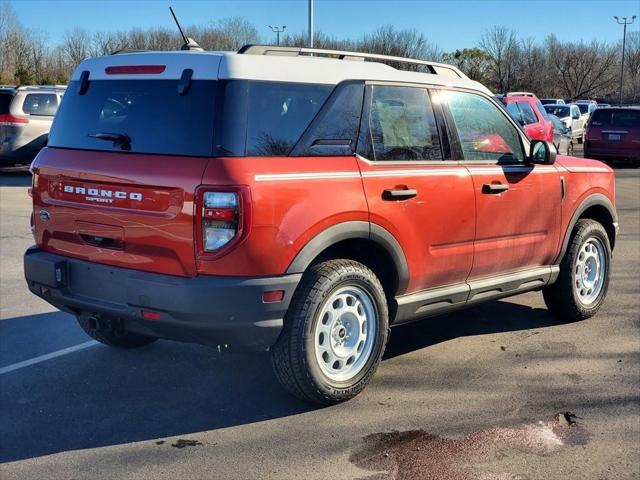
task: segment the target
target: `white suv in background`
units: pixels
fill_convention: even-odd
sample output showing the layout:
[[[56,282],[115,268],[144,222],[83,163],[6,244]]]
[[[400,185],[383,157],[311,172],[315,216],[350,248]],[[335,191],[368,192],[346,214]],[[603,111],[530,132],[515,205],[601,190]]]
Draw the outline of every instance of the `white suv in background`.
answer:
[[[23,86],[19,87],[0,87],[0,169],[3,168],[29,165],[35,156],[47,143],[49,131],[56,112],[67,86]]]

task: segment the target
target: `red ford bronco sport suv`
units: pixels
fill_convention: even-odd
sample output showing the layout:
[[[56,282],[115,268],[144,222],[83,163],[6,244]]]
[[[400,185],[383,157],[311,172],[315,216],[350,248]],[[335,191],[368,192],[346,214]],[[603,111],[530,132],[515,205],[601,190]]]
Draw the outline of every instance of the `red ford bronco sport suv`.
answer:
[[[569,320],[594,316],[606,295],[617,227],[612,170],[601,162],[560,156],[545,141],[531,141],[487,89],[448,65],[348,52],[251,46],[237,52],[159,52],[118,54],[84,61],[74,74],[51,131],[49,143],[33,163],[33,229],[36,245],[25,252],[24,267],[29,290],[58,308],[77,317],[81,327],[100,343],[125,348],[143,346],[159,338],[269,351],[277,377],[286,389],[304,399],[329,405],[353,397],[367,385],[382,358],[391,326],[527,291],[541,290],[551,312]],[[406,62],[424,71],[401,71],[378,61]]]

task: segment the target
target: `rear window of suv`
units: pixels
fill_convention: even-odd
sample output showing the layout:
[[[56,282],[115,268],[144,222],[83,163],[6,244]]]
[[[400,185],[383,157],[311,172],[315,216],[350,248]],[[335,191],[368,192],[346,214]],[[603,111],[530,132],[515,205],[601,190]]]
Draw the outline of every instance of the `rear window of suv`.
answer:
[[[58,99],[56,94],[26,94],[22,107],[23,113],[36,116],[54,116],[58,106]]]
[[[49,146],[67,148],[112,151],[123,151],[123,143],[95,138],[95,134],[127,135],[130,139],[129,152],[178,155],[207,156],[212,154],[213,144],[215,81],[193,81],[190,89],[186,95],[179,95],[176,80],[98,80],[91,81],[88,89],[84,95],[77,94],[78,81],[71,82],[53,123],[49,139]]]
[[[96,133],[128,137],[125,151],[136,153],[161,154],[192,156],[284,156],[288,155],[326,100],[335,86],[238,80],[226,81],[202,80],[193,82],[187,94],[179,95],[176,80],[93,80],[84,96],[77,94],[78,82],[72,82],[52,126],[49,142],[51,147],[114,151],[122,151],[125,143],[95,138]]]
[[[0,92],[0,114],[5,114],[9,113],[10,109],[10,106],[14,96],[12,93]]]
[[[598,126],[604,125],[629,128],[636,128],[640,127],[640,110],[600,110],[596,109],[592,115],[591,125]]]

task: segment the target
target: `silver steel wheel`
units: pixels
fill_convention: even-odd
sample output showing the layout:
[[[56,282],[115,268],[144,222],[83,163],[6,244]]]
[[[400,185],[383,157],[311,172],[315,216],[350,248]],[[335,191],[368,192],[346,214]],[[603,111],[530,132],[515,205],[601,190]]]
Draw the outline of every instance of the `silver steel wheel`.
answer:
[[[575,291],[579,300],[583,305],[588,306],[592,304],[598,297],[602,289],[608,268],[606,250],[601,241],[595,237],[589,237],[583,244],[580,249],[576,260],[574,269],[575,273],[575,281],[574,285]]]
[[[327,299],[322,307],[314,332],[314,344],[316,360],[322,372],[332,381],[347,381],[356,376],[363,368],[371,355],[377,332],[377,311],[371,295],[362,288],[355,286],[347,286],[337,290]]]

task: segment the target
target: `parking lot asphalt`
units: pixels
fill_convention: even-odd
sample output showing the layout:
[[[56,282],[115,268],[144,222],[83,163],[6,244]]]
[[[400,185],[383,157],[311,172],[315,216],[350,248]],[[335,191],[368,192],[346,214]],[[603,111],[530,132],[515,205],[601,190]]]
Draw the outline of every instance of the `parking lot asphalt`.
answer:
[[[301,402],[283,393],[272,374],[267,355],[246,356],[199,346],[162,341],[141,349],[123,351],[90,342],[69,315],[58,312],[28,292],[22,275],[22,253],[32,242],[29,227],[30,200],[27,195],[28,174],[0,176],[0,477],[4,479],[164,478],[277,479],[289,478],[508,479],[640,479],[640,169],[617,169],[616,184],[621,230],[615,251],[608,299],[597,317],[580,322],[562,323],[549,316],[539,293],[527,294],[394,329],[386,356],[371,384],[360,396],[344,404],[323,408]]]

